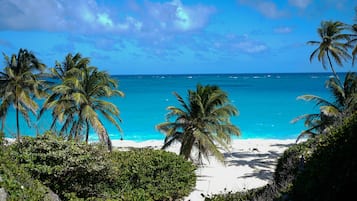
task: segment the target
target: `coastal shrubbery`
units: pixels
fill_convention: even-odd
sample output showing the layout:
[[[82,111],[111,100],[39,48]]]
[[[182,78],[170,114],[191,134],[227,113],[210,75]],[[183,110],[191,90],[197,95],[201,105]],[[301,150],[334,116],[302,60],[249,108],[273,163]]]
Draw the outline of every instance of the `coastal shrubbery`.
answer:
[[[31,200],[35,201],[40,200],[44,200],[45,196],[49,189],[43,185],[37,180],[33,179],[29,173],[23,168],[18,165],[9,154],[10,153],[4,146],[0,145],[0,162],[1,160],[0,169],[0,189],[3,189],[6,195],[7,200]],[[0,198],[4,198],[5,195],[1,195]]]
[[[141,149],[125,152],[114,152],[110,155],[112,160],[115,164],[116,173],[117,177],[115,183],[116,186],[120,187],[124,195],[129,195],[142,194],[143,200],[168,200],[181,198],[189,194],[195,186],[196,180],[196,176],[194,172],[195,166],[191,163],[184,160],[184,158],[173,153],[160,150]]]
[[[342,125],[328,134],[315,139],[315,144],[316,148],[306,160],[304,170],[299,173],[293,183],[293,187],[288,196],[293,200],[323,200],[327,201],[338,200],[345,197],[351,198],[355,196],[354,189],[357,185],[357,154],[356,150],[357,142],[357,112],[350,118],[346,119]]]
[[[47,186],[51,189],[64,200],[76,200],[80,199],[89,200],[167,200],[181,198],[189,194],[195,185],[196,179],[195,172],[195,166],[176,154],[158,150],[144,149],[123,152],[119,151],[108,152],[105,148],[97,145],[88,145],[65,140],[50,133],[35,138],[25,137],[19,142],[17,142],[8,147],[1,146],[7,153],[2,155],[2,159],[9,161],[17,168],[6,168],[5,170],[10,172],[4,175],[17,175],[17,169],[21,170],[24,176],[30,179],[24,179],[17,182],[16,178],[5,180],[17,184],[19,187],[14,188],[8,185],[3,185],[7,191],[13,193],[13,189],[18,190],[24,182],[32,181],[36,182],[31,186],[33,199],[38,200],[42,200],[42,196],[46,193]],[[0,176],[4,174],[4,165],[2,165]],[[8,158],[4,158],[6,154]]]
[[[272,200],[276,201],[283,200],[323,200],[328,201],[339,200],[343,197],[350,197],[354,196],[353,189],[357,184],[357,152],[354,150],[357,145],[357,113],[348,118],[339,126],[326,135],[321,135],[290,147],[284,152],[283,156],[279,158],[277,167],[275,171],[274,178],[272,183],[261,188],[250,190],[246,192],[228,193],[212,196],[206,200],[214,201],[259,200]]]

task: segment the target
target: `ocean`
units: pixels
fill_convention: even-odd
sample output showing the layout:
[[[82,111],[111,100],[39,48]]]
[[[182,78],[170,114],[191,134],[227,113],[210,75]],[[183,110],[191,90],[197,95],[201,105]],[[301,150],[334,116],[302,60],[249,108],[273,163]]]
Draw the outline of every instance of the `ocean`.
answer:
[[[303,121],[292,124],[291,120],[302,114],[318,112],[319,108],[315,104],[296,99],[299,95],[310,94],[318,95],[328,100],[332,98],[325,84],[331,73],[315,73],[285,74],[221,74],[193,75],[118,75],[112,76],[119,81],[119,89],[125,93],[125,98],[118,97],[107,99],[116,105],[121,112],[120,116],[122,120],[120,125],[124,133],[119,133],[116,128],[103,118],[103,122],[109,134],[111,139],[118,139],[122,137],[126,140],[131,140],[139,142],[147,140],[163,140],[165,136],[155,129],[156,125],[164,121],[168,106],[180,106],[172,92],[177,92],[183,97],[187,98],[187,90],[196,88],[197,83],[204,84],[217,85],[228,94],[229,99],[239,109],[239,115],[231,118],[231,122],[241,129],[241,139],[257,138],[264,139],[295,139],[304,128]],[[28,135],[33,136],[48,130],[52,118],[49,111],[39,120],[32,116],[34,126],[30,127],[21,119],[20,127],[22,135]],[[11,108],[6,118],[5,129],[6,137],[14,137],[16,132],[15,112]],[[90,140],[94,141],[98,139],[95,133],[91,131]],[[43,101],[39,100],[39,106]]]

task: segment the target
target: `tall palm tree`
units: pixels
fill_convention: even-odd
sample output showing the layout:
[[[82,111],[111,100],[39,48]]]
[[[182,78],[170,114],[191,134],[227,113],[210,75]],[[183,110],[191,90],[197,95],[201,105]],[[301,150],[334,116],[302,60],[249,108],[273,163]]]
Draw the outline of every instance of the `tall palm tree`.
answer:
[[[352,47],[352,65],[356,64],[355,63],[357,53],[357,6],[355,9],[355,21],[356,23],[354,24],[350,27],[352,32],[353,33],[349,36],[351,37],[347,44],[350,47]]]
[[[297,141],[303,137],[307,136],[311,137],[322,133],[326,133],[330,128],[332,126],[341,119],[349,115],[353,112],[357,110],[357,76],[354,72],[350,72],[346,74],[343,86],[338,83],[335,77],[330,78],[326,83],[326,84],[330,91],[333,96],[334,102],[329,101],[321,97],[313,95],[306,95],[300,96],[297,98],[307,101],[315,101],[316,105],[320,106],[320,112],[313,114],[305,114],[298,117],[292,120],[292,124],[302,119],[305,119],[305,125],[309,128],[301,132],[297,139]]]
[[[52,84],[49,89],[52,93],[45,102],[45,105],[41,109],[38,118],[40,118],[47,109],[51,107],[55,108],[52,112],[53,121],[50,128],[53,129],[56,127],[56,123],[59,119],[60,122],[65,122],[60,131],[60,135],[63,135],[65,131],[66,131],[70,124],[74,122],[75,114],[76,104],[71,95],[65,92],[70,89],[67,85],[62,83],[69,83],[65,79],[71,80],[74,76],[74,78],[80,77],[82,70],[87,68],[90,62],[90,58],[83,58],[80,53],[76,53],[74,56],[70,53],[68,53],[65,58],[63,62],[56,61],[54,68],[51,68],[52,77],[59,79],[59,84]],[[73,137],[70,133],[69,138]]]
[[[0,116],[4,122],[4,120],[7,114],[10,105],[13,105],[16,111],[16,115],[17,141],[20,137],[19,112],[20,112],[30,127],[31,122],[28,111],[31,111],[34,115],[38,107],[37,103],[32,98],[32,94],[39,98],[44,95],[44,87],[45,81],[40,79],[40,73],[45,69],[45,65],[38,60],[33,53],[25,49],[20,49],[17,55],[15,53],[10,57],[4,54],[6,65],[3,71],[4,72],[0,72],[0,93],[2,101],[0,107]]]
[[[193,160],[193,151],[195,148],[198,152],[198,159],[201,163],[204,155],[208,160],[208,155],[211,154],[221,161],[224,160],[223,154],[219,151],[219,145],[222,148],[227,149],[231,139],[231,135],[240,136],[240,129],[230,123],[230,116],[238,115],[238,111],[229,101],[227,94],[217,86],[211,86],[209,85],[203,86],[198,83],[196,91],[190,90],[188,92],[188,99],[186,103],[179,94],[175,93],[174,94],[182,107],[169,106],[168,109],[171,112],[167,113],[167,121],[156,126],[158,130],[165,133],[166,136],[163,150],[170,146],[175,142],[181,142],[180,152],[185,158]],[[171,118],[175,118],[176,121],[170,122]]]
[[[123,92],[116,89],[118,86],[116,80],[112,79],[107,73],[100,71],[95,67],[81,66],[81,70],[78,66],[66,72],[62,82],[52,88],[52,95],[48,97],[44,104],[41,114],[46,110],[52,108],[53,121],[51,127],[52,130],[58,121],[62,123],[62,127],[59,133],[64,134],[69,128],[69,138],[75,138],[77,141],[85,131],[85,140],[88,144],[88,141],[90,126],[94,128],[99,137],[99,139],[111,149],[111,142],[108,134],[100,118],[100,114],[114,124],[121,133],[121,129],[117,120],[120,121],[119,114],[119,109],[113,104],[102,99],[114,96],[124,96]]]
[[[337,21],[321,21],[321,27],[317,31],[322,41],[308,41],[307,43],[311,45],[318,45],[318,47],[314,50],[310,56],[310,61],[312,61],[316,56],[322,64],[324,69],[327,69],[327,60],[331,69],[339,84],[342,84],[332,64],[332,57],[335,63],[342,67],[344,61],[346,61],[351,58],[348,52],[348,46],[345,42],[349,40],[349,34],[343,34],[342,31],[346,29],[346,25],[344,23]]]

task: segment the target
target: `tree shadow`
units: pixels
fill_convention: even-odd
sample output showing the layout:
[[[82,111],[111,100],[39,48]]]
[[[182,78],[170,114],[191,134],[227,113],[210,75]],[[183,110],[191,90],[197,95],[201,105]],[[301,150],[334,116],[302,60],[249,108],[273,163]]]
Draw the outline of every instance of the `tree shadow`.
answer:
[[[288,144],[276,144],[270,145],[273,147],[285,148],[292,147],[290,146],[297,144],[295,143],[290,143]]]
[[[239,152],[227,153],[225,154],[226,160],[226,165],[229,166],[248,166],[253,169],[254,169],[254,173],[247,174],[242,177],[243,178],[255,177],[264,180],[268,180],[272,179],[272,177],[278,159],[281,155],[282,154],[275,151],[270,151],[267,153],[259,153],[259,151],[254,151],[248,152],[244,151],[246,152]],[[249,158],[253,158],[254,159],[249,159]]]

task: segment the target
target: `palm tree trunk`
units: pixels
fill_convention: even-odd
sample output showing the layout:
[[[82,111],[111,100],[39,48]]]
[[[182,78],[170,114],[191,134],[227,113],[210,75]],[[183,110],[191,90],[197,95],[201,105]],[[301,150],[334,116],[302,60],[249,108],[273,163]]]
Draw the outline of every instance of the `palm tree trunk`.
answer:
[[[1,132],[4,132],[4,129],[5,119],[3,116],[1,119]]]
[[[329,51],[326,51],[330,66],[331,69],[335,77],[338,82],[338,83],[343,89],[343,86],[339,77],[335,71],[332,65],[331,59],[329,53]]]
[[[19,119],[19,110],[18,108],[19,104],[17,99],[15,100],[16,102],[16,120],[17,134],[17,141],[21,140],[20,139],[20,134]]]
[[[88,144],[89,132],[89,124],[87,120],[86,121],[86,136],[85,140],[86,144]]]

